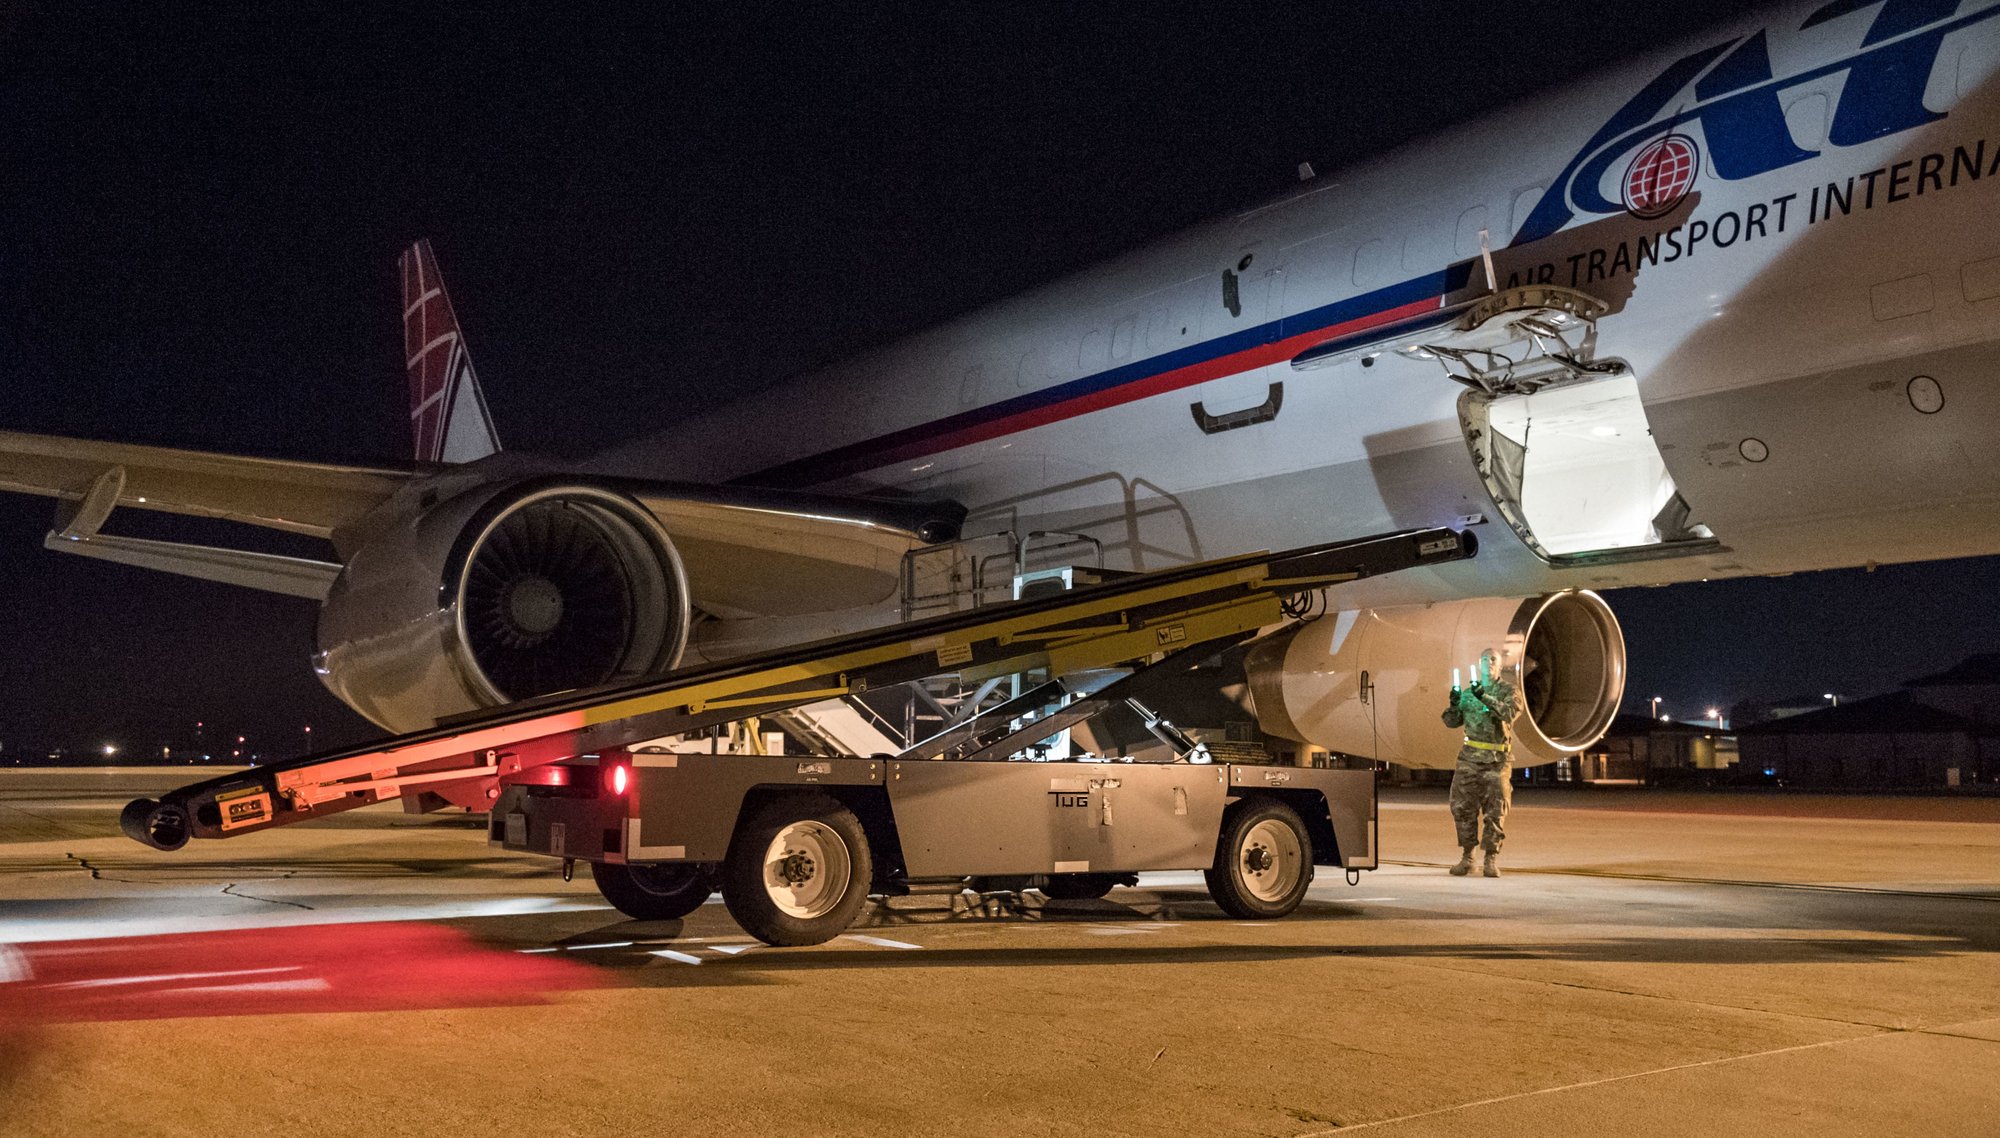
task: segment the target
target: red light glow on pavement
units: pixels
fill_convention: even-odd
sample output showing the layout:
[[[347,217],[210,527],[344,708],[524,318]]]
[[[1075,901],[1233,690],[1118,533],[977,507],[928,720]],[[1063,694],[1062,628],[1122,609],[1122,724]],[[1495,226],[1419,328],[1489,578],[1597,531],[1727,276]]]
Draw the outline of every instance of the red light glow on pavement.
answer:
[[[411,922],[312,925],[137,937],[0,945],[0,1022],[70,1022],[523,1005],[545,1003],[550,993],[598,986],[593,969],[560,959],[489,948],[454,929]]]

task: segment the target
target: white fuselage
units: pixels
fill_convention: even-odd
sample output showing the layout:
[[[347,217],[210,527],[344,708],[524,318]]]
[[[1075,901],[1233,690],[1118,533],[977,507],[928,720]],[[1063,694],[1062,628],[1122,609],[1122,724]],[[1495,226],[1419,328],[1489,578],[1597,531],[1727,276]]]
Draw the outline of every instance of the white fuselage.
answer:
[[[1284,200],[1166,241],[833,368],[772,387],[604,457],[601,468],[686,479],[957,499],[972,511],[964,532],[1078,530],[1102,541],[1105,565],[1135,569],[1415,526],[1474,524],[1483,542],[1477,560],[1358,584],[1342,603],[1378,605],[2000,553],[2000,42],[2000,2],[1891,0],[1858,6],[1814,4],[1759,15],[1606,76],[1305,185]],[[1522,507],[1543,543],[1601,556],[1548,556],[1503,525],[1459,417],[1462,392],[1437,362],[1390,353],[1365,361],[1371,335],[1489,291],[1481,243],[1491,246],[1496,284],[1551,283],[1603,300],[1595,356],[1622,361],[1633,400],[1570,395],[1492,409],[1529,455]],[[1706,540],[1649,539],[1648,518],[1677,491]],[[1322,367],[1294,368],[1299,354],[1345,337],[1359,353]],[[1249,425],[1210,432],[1200,423],[1268,404]]]

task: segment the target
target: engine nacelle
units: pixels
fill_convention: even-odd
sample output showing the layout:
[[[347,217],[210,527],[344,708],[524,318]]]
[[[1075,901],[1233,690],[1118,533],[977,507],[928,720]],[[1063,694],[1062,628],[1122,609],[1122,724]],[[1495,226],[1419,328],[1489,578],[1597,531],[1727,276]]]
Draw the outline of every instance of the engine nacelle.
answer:
[[[691,612],[685,574],[671,539],[652,513],[628,496],[588,484],[534,482],[481,487],[379,526],[348,558],[320,614],[315,668],[331,692],[383,728],[398,732],[423,729],[446,717],[519,699],[657,673],[675,666],[687,641]]]
[[[1505,670],[1521,692],[1525,709],[1516,726],[1515,765],[1537,765],[1574,755],[1604,736],[1622,700],[1626,671],[1625,645],[1618,623],[1603,598],[1589,591],[1569,591],[1525,599],[1486,599],[1331,614],[1257,644],[1246,659],[1250,693],[1263,731],[1336,751],[1415,767],[1446,768],[1453,766],[1463,734],[1442,725],[1455,666],[1468,681],[1482,648],[1502,650]]]

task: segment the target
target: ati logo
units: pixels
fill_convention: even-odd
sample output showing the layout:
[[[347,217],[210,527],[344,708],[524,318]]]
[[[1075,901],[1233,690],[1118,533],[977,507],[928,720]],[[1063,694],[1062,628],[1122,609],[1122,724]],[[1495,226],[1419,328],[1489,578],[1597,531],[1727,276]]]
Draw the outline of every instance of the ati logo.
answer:
[[[1630,213],[1642,219],[1656,218],[1671,212],[1689,192],[1699,171],[1699,152],[1693,140],[1685,135],[1675,133],[1662,137],[1641,150],[1627,169],[1623,178],[1623,202]]]
[[[1947,36],[2000,17],[2000,3],[1960,12],[1962,0],[1829,0],[1784,35],[1794,40],[1780,58],[1820,58],[1784,75],[1775,74],[1766,30],[1715,44],[1670,63],[1608,119],[1563,169],[1518,231],[1512,244],[1521,246],[1558,232],[1578,216],[1615,214],[1623,208],[1647,218],[1667,211],[1687,193],[1702,162],[1714,177],[1729,182],[1753,177],[1815,158],[1824,151],[1804,149],[1787,126],[1782,92],[1815,81],[1839,80],[1839,94],[1823,145],[1834,148],[1856,146],[1946,118],[1926,105],[1925,94]]]

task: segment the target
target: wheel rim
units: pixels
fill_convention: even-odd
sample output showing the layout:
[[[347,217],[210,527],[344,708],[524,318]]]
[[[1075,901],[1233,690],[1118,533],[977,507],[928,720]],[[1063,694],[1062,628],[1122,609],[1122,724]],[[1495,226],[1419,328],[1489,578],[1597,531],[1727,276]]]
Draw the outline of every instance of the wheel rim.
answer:
[[[1286,897],[1295,887],[1303,872],[1303,851],[1297,835],[1291,827],[1276,819],[1265,819],[1251,828],[1239,847],[1238,863],[1239,875],[1248,894],[1263,902],[1276,902]]]
[[[818,822],[800,821],[782,828],[767,848],[764,858],[764,883],[772,904],[789,916],[806,919],[820,918],[833,910],[846,894],[852,874],[852,857],[844,840],[832,829]]]

